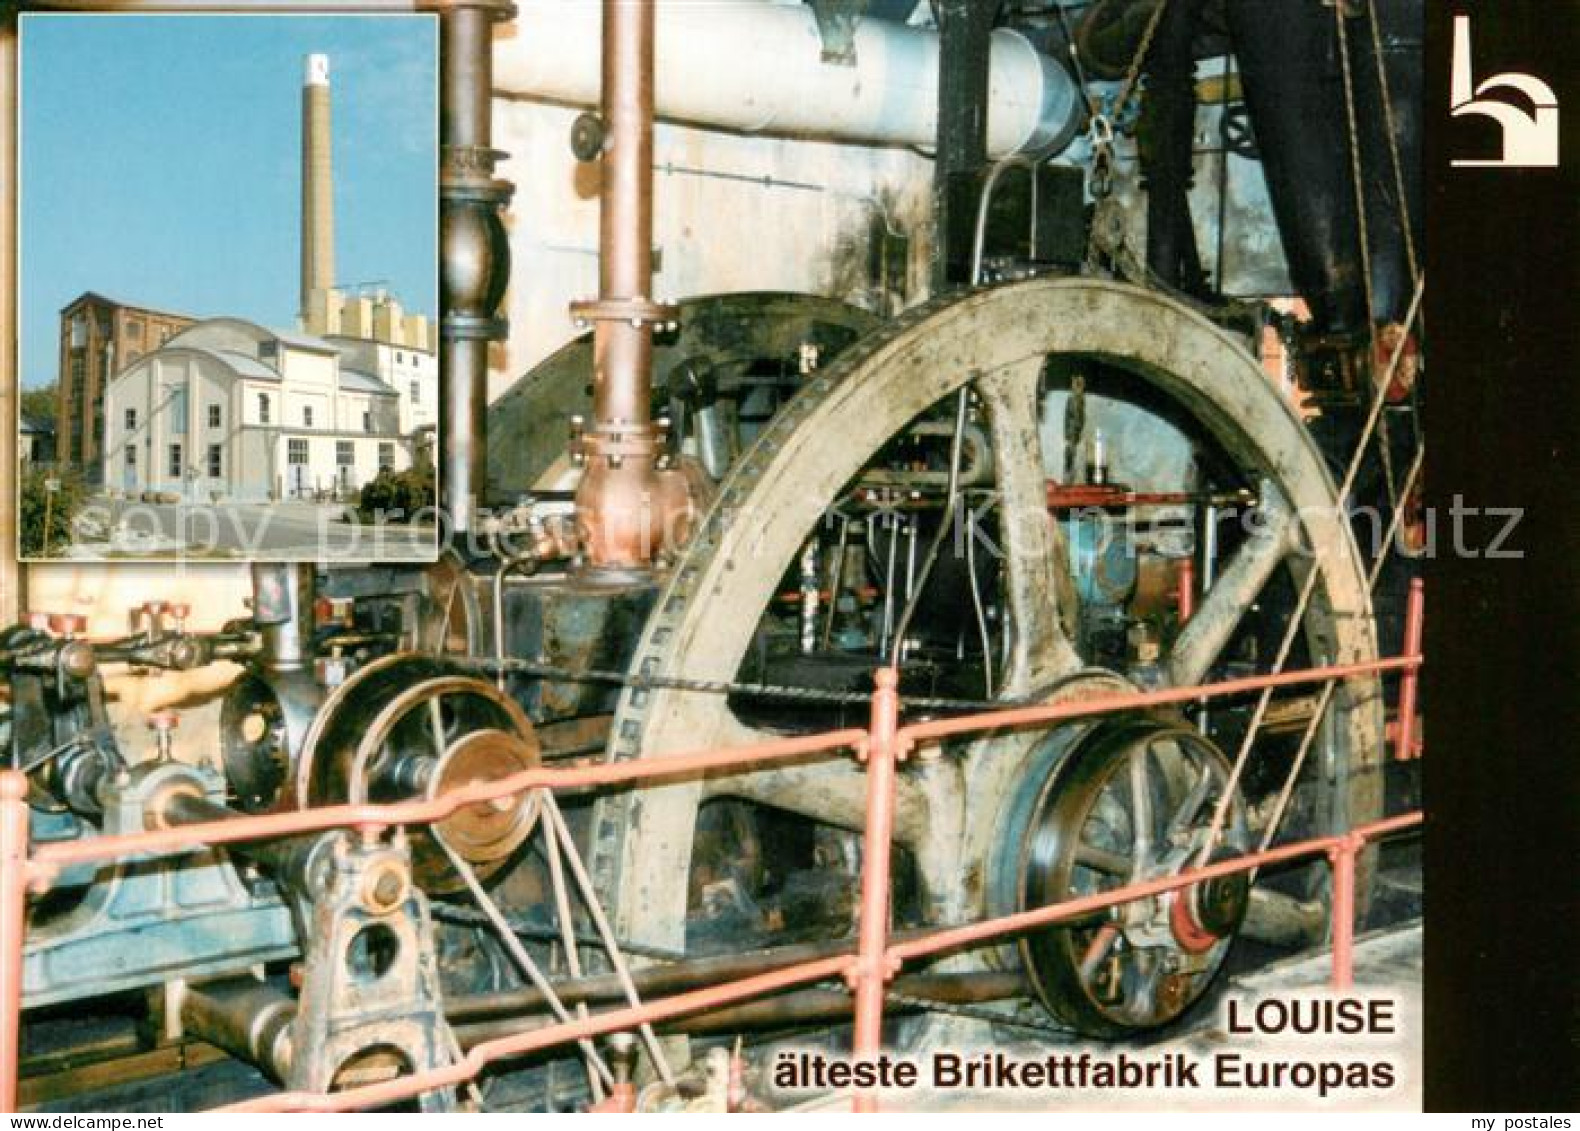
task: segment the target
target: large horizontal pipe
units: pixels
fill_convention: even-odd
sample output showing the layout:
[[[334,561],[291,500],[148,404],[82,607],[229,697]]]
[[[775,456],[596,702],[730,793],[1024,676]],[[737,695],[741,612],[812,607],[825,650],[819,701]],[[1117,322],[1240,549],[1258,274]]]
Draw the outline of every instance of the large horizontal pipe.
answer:
[[[846,990],[811,987],[760,999],[728,1005],[660,1022],[657,1029],[666,1033],[709,1034],[734,1034],[747,1031],[833,1024],[850,1018],[853,998]],[[920,1012],[930,1005],[975,1004],[1025,996],[1030,990],[1021,975],[1011,973],[974,973],[966,974],[925,974],[896,978],[891,991],[901,999],[890,1003],[888,1013]],[[526,1020],[517,1018],[458,1024],[454,1031],[463,1048],[552,1024],[549,1018]]]
[[[751,134],[820,138],[865,144],[930,147],[936,142],[939,42],[935,31],[866,18],[855,31],[853,65],[826,62],[812,8],[750,0],[699,3],[668,0],[657,5],[656,99],[659,118]],[[600,6],[580,0],[521,0],[513,34],[495,40],[495,87],[499,93],[596,108],[600,97]],[[992,35],[988,127],[989,155],[1062,150],[1079,128],[1082,113],[1075,83],[1058,63],[1038,53],[1021,34],[1002,28]]]
[[[853,944],[847,939],[791,944],[739,954],[729,954],[689,958],[669,964],[644,966],[631,972],[638,993],[646,998],[688,991],[704,985],[734,981],[848,951]],[[533,987],[452,997],[446,1001],[446,1015],[454,1022],[525,1015],[545,1010],[547,1002],[542,993]],[[613,974],[594,974],[559,982],[555,994],[567,1005],[607,1003],[626,999],[623,981]]]

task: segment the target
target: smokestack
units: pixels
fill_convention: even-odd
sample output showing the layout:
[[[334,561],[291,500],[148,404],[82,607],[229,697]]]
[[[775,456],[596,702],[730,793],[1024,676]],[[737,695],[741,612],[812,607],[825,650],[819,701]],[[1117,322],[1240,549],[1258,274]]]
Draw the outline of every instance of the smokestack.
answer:
[[[335,280],[331,112],[328,55],[312,54],[306,57],[302,101],[302,158],[301,271],[300,313],[306,320],[313,291],[331,289]]]

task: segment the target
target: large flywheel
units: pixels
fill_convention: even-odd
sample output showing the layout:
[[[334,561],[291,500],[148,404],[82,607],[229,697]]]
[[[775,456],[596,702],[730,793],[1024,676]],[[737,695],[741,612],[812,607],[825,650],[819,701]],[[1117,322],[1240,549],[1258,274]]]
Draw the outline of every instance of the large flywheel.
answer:
[[[1128,382],[1129,412],[1196,435],[1203,454],[1189,462],[1189,483],[1135,483],[1138,488],[1198,486],[1208,463],[1214,483],[1255,491],[1255,522],[1224,556],[1212,587],[1157,661],[1152,681],[1190,687],[1212,677],[1232,652],[1237,672],[1271,663],[1261,627],[1280,584],[1292,591],[1318,571],[1297,628],[1299,660],[1346,664],[1374,659],[1377,649],[1364,570],[1322,459],[1296,412],[1239,341],[1190,308],[1158,293],[1100,280],[1043,279],[937,300],[864,339],[809,382],[735,465],[703,527],[678,562],[635,653],[634,672],[712,681],[736,680],[809,537],[895,441],[968,388],[991,447],[991,493],[998,512],[1000,643],[981,648],[998,699],[1055,701],[1135,688],[1137,678],[1100,667],[1072,630],[1088,591],[1072,581],[1067,527],[1050,517],[1046,433],[1050,375],[1084,368]],[[1247,803],[1226,785],[1234,737],[1175,716],[1126,722],[1127,741],[1082,730],[993,734],[923,759],[900,780],[895,838],[916,862],[926,922],[962,921],[1004,911],[988,878],[1015,836],[1013,899],[1040,904],[1184,865],[1212,826],[1212,849],[1248,847]],[[860,829],[864,812],[864,775],[847,759],[667,785],[601,801],[593,825],[593,863],[623,938],[678,950],[686,945],[687,889],[700,806],[713,797],[744,799],[837,828]],[[1081,937],[1028,939],[1022,956],[1060,1018],[1096,1034],[1146,1028],[1173,1019],[1203,992],[1243,911],[1243,893],[1218,889],[1128,910],[1111,931],[1083,923]],[[1376,680],[1361,677],[1338,685],[1302,775],[1301,832],[1337,830],[1379,815],[1382,705]],[[630,689],[621,700],[611,742],[618,760],[765,738],[764,726],[712,692]],[[1107,828],[1105,852],[1126,864],[1104,877],[1074,847],[1083,829]],[[1133,468],[1150,466],[1153,445],[1121,421],[1114,434],[1133,443]],[[1015,804],[1030,794],[1043,799],[1016,817]],[[1045,763],[1050,741],[1062,752],[1053,767]]]

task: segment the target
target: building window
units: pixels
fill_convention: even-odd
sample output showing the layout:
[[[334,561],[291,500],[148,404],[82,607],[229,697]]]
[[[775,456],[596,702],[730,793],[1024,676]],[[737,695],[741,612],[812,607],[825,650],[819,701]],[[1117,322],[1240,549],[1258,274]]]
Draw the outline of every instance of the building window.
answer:
[[[273,340],[259,342],[258,353],[259,358],[263,360],[272,360],[278,358],[278,342]]]
[[[218,444],[212,444],[208,446],[207,457],[207,470],[210,478],[217,479],[223,477],[223,465],[222,446]]]
[[[169,448],[169,463],[168,472],[171,477],[178,477],[182,476],[183,458],[182,443],[170,443]]]
[[[137,450],[135,446],[129,443],[125,449],[125,465],[129,468],[135,468],[137,463]]]
[[[405,361],[401,351],[397,350],[395,353],[395,360],[397,364],[401,364]]]
[[[378,446],[378,464],[380,472],[393,472],[395,464],[394,446],[393,442],[381,442]]]
[[[303,405],[303,422],[305,427],[312,427],[314,422],[313,417],[313,406],[309,405]]]
[[[260,424],[268,424],[271,422],[271,404],[269,394],[259,394],[258,401],[258,412]]]
[[[363,412],[363,428],[364,432],[370,433],[374,431],[373,424],[373,414],[369,411]]]
[[[287,445],[287,460],[289,465],[306,465],[308,461],[308,440],[301,438],[290,438]]]
[[[339,467],[348,467],[354,466],[354,446],[352,441],[341,440],[336,442],[336,462]]]
[[[125,429],[128,432],[134,432],[137,427],[137,410],[134,408],[127,408],[124,415]]]
[[[222,407],[218,404],[212,404],[208,406],[207,415],[209,428],[220,428],[222,425]]]
[[[131,319],[126,322],[125,327],[126,334],[129,339],[141,341],[144,331],[144,325],[141,320]]]
[[[172,422],[171,429],[174,433],[183,434],[188,431],[188,389],[184,386],[179,386],[172,389],[170,401]]]
[[[420,382],[415,380],[410,383],[410,400],[413,405],[417,405],[421,403],[420,391],[421,387]]]

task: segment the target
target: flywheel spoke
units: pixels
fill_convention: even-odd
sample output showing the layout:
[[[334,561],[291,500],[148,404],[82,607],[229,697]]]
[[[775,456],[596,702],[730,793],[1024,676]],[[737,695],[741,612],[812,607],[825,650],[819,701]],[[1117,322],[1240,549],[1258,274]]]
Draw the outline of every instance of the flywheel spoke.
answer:
[[[1168,677],[1176,687],[1200,683],[1222,653],[1262,589],[1293,548],[1297,529],[1296,517],[1286,498],[1271,482],[1263,482],[1260,491],[1261,522],[1236,553],[1203,598],[1173,645],[1167,664]]]
[[[1026,695],[1082,668],[1082,662],[1067,634],[1060,613],[1074,608],[1074,591],[1068,575],[1064,541],[1047,507],[1047,478],[1042,459],[1038,425],[1040,412],[1039,383],[1044,360],[1039,354],[979,378],[976,386],[986,405],[994,453],[1006,598],[1012,635],[1008,668],[1001,683],[1005,696]]]

